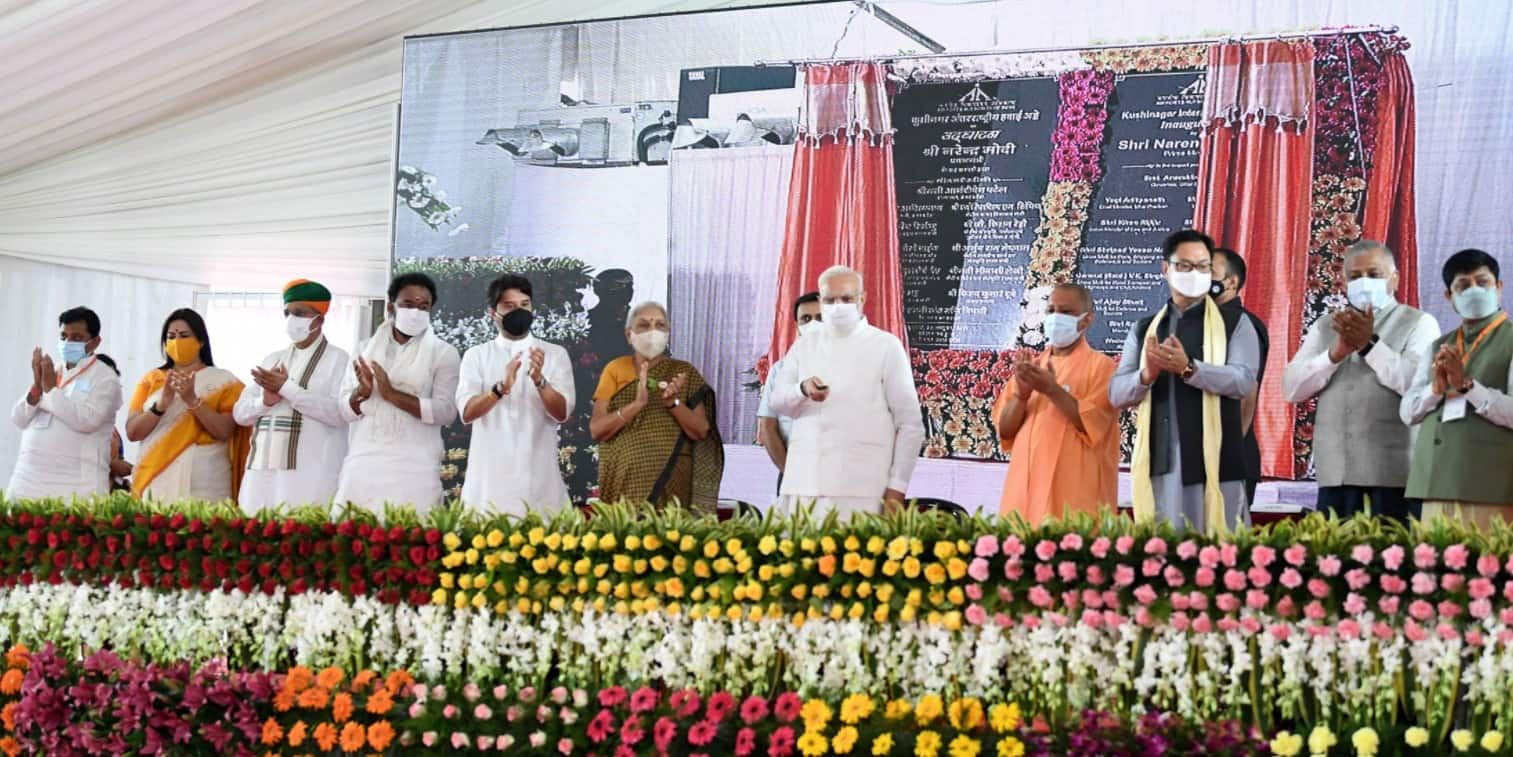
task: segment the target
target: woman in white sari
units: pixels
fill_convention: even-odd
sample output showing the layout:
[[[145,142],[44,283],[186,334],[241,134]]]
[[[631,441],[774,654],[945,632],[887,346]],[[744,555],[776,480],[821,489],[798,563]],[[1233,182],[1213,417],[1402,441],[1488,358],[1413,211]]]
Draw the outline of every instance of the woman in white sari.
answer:
[[[138,384],[131,403],[127,431],[128,439],[142,442],[140,458],[134,471],[133,491],[138,497],[169,501],[192,499],[208,501],[234,500],[240,472],[245,468],[247,433],[235,423],[231,412],[244,386],[231,372],[214,367],[208,334],[202,317],[190,308],[171,312],[164,324],[161,339],[166,360],[163,366],[148,373]]]

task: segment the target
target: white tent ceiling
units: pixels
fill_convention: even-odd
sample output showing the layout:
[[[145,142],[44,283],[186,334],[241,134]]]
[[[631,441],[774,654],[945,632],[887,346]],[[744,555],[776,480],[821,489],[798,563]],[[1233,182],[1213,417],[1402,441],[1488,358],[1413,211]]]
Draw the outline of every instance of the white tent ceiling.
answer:
[[[272,289],[295,274],[321,278],[344,294],[381,292],[389,254],[390,168],[404,35],[761,4],[731,0],[619,0],[597,3],[531,0],[0,0],[0,170],[0,259],[6,256],[228,289]],[[1409,55],[1419,87],[1419,229],[1427,266],[1459,246],[1477,244],[1492,249],[1512,241],[1513,143],[1513,4],[1494,0],[1424,3],[1413,0],[997,0],[882,2],[888,9],[954,50],[1160,39],[1374,23],[1399,25],[1415,45]],[[919,46],[864,15],[847,26],[851,5],[777,8],[754,15],[734,38],[719,43],[739,59],[894,52]],[[675,63],[694,40],[668,38],[665,56]]]

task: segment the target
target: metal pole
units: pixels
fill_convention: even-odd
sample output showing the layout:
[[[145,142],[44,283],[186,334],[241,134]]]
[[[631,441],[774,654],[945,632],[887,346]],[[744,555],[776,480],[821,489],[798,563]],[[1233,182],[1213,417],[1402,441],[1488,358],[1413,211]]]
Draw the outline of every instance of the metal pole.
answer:
[[[1005,50],[984,50],[904,55],[890,55],[865,58],[807,58],[780,60],[759,60],[754,65],[758,67],[771,66],[794,66],[855,61],[886,62],[896,61],[1009,55],[1125,49],[1161,46],[1178,46],[1268,40],[1302,39],[1340,35],[1383,34],[1394,34],[1400,30],[1396,25],[1382,26],[1368,26],[1316,31],[1217,37],[1169,41],[1155,41],[1046,47]]]

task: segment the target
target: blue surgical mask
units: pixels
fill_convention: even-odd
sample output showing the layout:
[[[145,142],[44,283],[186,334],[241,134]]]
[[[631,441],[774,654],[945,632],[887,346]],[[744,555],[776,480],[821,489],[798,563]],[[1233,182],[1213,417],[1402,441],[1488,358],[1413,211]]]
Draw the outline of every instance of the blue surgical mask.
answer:
[[[70,365],[80,363],[86,356],[86,344],[82,342],[60,340],[58,348],[60,356],[66,365]]]
[[[1466,320],[1479,320],[1487,317],[1497,311],[1499,305],[1498,300],[1498,293],[1495,289],[1485,288],[1478,286],[1472,286],[1453,294],[1453,303],[1457,312]]]
[[[1058,313],[1053,313],[1046,316],[1043,323],[1043,330],[1046,337],[1051,346],[1058,349],[1067,347],[1075,343],[1081,332],[1079,325],[1081,316]]]

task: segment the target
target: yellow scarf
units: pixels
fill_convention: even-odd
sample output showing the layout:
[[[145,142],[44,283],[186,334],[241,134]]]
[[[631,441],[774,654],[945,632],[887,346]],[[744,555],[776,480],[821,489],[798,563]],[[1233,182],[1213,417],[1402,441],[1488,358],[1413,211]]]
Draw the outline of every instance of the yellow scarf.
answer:
[[[1227,532],[1229,525],[1225,520],[1224,500],[1219,481],[1220,459],[1222,442],[1221,401],[1220,396],[1204,392],[1202,403],[1205,520],[1210,531]],[[1153,520],[1155,513],[1155,497],[1151,477],[1150,430],[1152,399],[1149,391],[1136,409],[1136,437],[1134,443],[1132,464],[1134,513],[1137,520]],[[1203,362],[1209,365],[1224,365],[1227,361],[1227,335],[1221,312],[1212,298],[1205,297],[1204,321]],[[1159,326],[1168,313],[1168,306],[1164,306],[1151,321],[1144,335],[1143,345],[1157,335]],[[1148,353],[1142,346],[1139,369],[1143,372],[1147,365]]]
[[[134,496],[141,497],[154,479],[191,446],[213,444],[217,442],[200,424],[191,412],[184,411],[173,419],[172,425],[148,447],[144,447],[133,472],[132,488]],[[232,498],[236,499],[249,450],[250,429],[238,426],[228,444]],[[242,392],[244,385],[233,377],[199,399],[218,412],[231,412]],[[130,412],[134,414],[142,412],[151,398],[166,386],[167,371],[156,369],[147,374],[138,385],[130,405]],[[173,410],[182,410],[182,402],[174,404]]]

